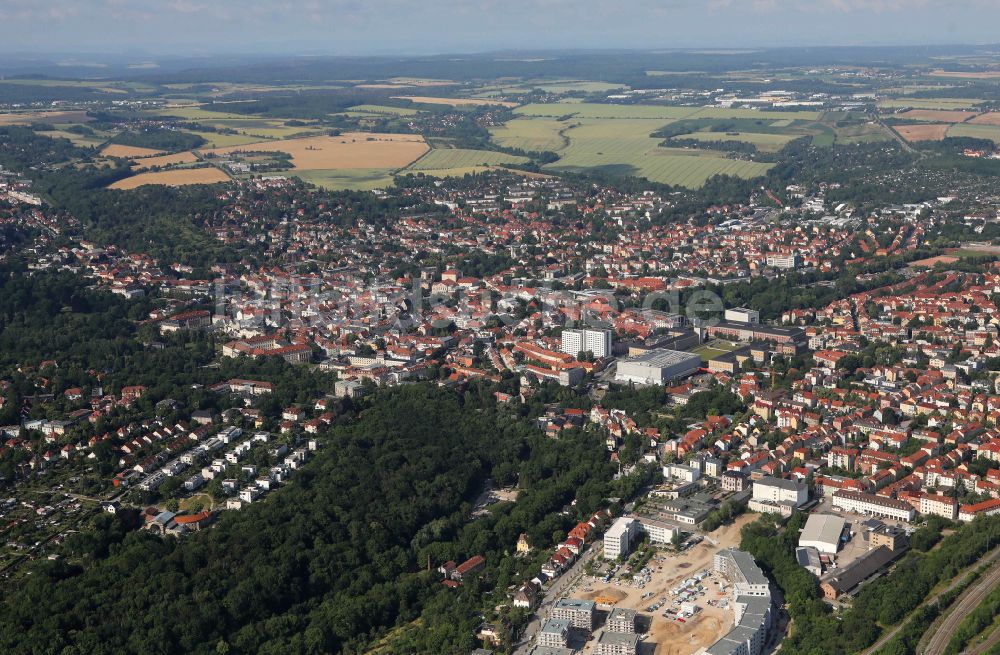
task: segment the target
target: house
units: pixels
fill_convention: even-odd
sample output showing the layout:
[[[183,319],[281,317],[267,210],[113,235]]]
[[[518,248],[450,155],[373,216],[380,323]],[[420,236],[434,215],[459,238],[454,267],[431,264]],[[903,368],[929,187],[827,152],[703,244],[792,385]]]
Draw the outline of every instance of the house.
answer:
[[[513,606],[529,609],[533,606],[536,599],[539,588],[536,584],[530,581],[525,581],[515,592],[513,598]]]

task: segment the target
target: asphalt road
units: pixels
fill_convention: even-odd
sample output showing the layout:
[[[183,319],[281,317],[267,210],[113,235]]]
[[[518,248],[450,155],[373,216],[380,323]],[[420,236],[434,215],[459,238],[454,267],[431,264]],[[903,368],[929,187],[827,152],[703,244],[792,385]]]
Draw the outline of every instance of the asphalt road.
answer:
[[[547,616],[552,605],[566,589],[583,575],[584,566],[601,551],[600,541],[595,541],[567,571],[560,576],[544,594],[541,602],[537,608],[532,619],[526,627],[514,650],[514,655],[525,655],[532,646],[535,635],[540,628],[543,616]]]

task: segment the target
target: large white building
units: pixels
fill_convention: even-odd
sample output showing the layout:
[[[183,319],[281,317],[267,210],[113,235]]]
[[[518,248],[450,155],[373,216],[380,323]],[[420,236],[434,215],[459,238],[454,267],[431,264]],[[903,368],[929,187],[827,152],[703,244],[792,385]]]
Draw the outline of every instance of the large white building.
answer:
[[[838,490],[833,495],[832,503],[834,508],[855,513],[884,518],[888,518],[907,521],[912,521],[915,515],[915,511],[912,505],[897,499],[869,494],[845,490]]]
[[[595,358],[608,357],[612,356],[612,334],[611,330],[577,329],[565,329],[562,333],[562,343],[561,348],[563,352],[576,357],[582,352],[590,351]]]
[[[752,489],[752,498],[748,506],[754,511],[765,513],[778,513],[782,515],[790,515],[793,509],[800,507],[808,501],[808,488],[805,483],[793,480],[765,476],[754,482]]]
[[[640,355],[620,361],[617,365],[616,381],[644,385],[661,385],[673,380],[689,376],[699,370],[703,364],[700,356],[688,352],[665,349],[654,349]]]
[[[799,539],[798,546],[815,548],[818,552],[828,554],[836,554],[846,522],[842,517],[829,514],[811,514],[808,519]]]
[[[731,322],[749,324],[759,324],[759,312],[748,308],[735,308],[725,310],[724,315],[724,319]]]
[[[641,528],[639,521],[635,519],[626,517],[619,517],[606,532],[604,536],[604,557],[608,559],[614,559],[627,556],[631,551],[633,543]]]

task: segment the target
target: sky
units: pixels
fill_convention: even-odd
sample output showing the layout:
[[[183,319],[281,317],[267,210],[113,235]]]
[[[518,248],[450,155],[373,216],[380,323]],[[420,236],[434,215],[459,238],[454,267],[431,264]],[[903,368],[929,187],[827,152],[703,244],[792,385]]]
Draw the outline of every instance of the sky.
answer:
[[[122,53],[160,55],[253,54],[321,54],[344,55],[391,54],[433,54],[503,50],[594,49],[723,48],[818,45],[895,45],[993,43],[1000,41],[1000,0],[293,0],[0,0],[0,51],[10,53]]]

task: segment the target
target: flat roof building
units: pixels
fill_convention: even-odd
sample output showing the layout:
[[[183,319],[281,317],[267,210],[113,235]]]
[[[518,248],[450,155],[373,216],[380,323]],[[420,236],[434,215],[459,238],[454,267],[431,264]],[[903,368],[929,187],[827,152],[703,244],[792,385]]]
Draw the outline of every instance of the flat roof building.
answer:
[[[805,526],[799,538],[798,545],[802,547],[811,547],[824,554],[837,554],[846,521],[842,518],[831,514],[811,514],[808,518]]]
[[[700,356],[688,352],[665,349],[655,349],[641,355],[620,361],[617,366],[616,381],[644,385],[662,385],[670,381],[689,376],[699,370],[702,364]]]
[[[552,609],[550,617],[568,620],[572,626],[589,631],[593,629],[593,625],[595,608],[595,602],[590,600],[566,598],[557,600]]]
[[[595,651],[596,655],[636,655],[638,646],[638,636],[634,633],[620,633],[604,631],[598,636]]]

